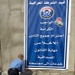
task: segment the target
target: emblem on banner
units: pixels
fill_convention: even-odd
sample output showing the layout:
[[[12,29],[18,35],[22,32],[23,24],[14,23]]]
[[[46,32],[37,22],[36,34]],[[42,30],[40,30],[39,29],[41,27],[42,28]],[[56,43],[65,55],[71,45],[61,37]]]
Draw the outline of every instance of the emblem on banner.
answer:
[[[44,19],[49,19],[53,17],[54,13],[54,11],[52,7],[46,6],[42,8],[41,8],[40,12],[38,13],[40,13],[40,17]]]
[[[55,22],[58,26],[63,26],[62,18],[58,17]]]

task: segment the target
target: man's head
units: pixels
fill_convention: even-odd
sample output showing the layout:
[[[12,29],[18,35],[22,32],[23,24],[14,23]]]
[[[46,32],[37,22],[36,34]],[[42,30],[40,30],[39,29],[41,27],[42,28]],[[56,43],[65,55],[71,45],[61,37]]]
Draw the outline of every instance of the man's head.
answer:
[[[22,61],[24,57],[23,58],[23,54],[19,54],[18,57],[18,59],[19,57]]]

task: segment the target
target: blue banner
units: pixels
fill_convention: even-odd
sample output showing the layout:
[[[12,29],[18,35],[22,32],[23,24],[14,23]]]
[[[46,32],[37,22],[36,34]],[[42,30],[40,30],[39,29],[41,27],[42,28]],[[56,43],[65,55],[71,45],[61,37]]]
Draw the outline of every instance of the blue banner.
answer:
[[[69,17],[69,0],[28,0],[28,7],[26,11],[28,12],[27,15],[27,40],[26,45],[27,43],[27,49],[25,49],[26,51],[25,50],[26,58],[27,61],[26,66],[29,68],[47,68],[62,69],[66,69],[67,52],[68,38],[68,29],[69,23],[68,25]]]

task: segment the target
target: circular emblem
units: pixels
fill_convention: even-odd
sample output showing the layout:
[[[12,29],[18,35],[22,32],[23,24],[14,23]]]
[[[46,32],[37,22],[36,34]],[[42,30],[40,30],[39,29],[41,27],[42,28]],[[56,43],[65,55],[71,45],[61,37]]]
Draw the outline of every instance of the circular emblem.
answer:
[[[41,18],[45,19],[49,19],[53,17],[54,13],[54,11],[52,7],[50,7],[46,6],[46,7],[41,8],[40,13]]]

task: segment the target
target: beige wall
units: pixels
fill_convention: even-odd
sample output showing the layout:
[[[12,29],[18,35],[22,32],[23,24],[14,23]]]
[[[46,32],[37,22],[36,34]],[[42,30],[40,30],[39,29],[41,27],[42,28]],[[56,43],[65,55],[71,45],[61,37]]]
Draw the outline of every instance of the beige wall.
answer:
[[[17,55],[20,53],[25,53],[23,52],[24,50],[24,45],[23,47],[24,43],[24,8],[23,10],[24,5],[24,1],[22,0],[0,0],[0,33],[1,37],[0,35],[1,41],[1,46],[2,62],[2,68],[3,74],[1,75],[7,75],[6,72],[8,69],[8,67],[10,63],[13,59],[17,58]],[[75,61],[74,63],[74,61],[75,57],[74,59],[75,51],[75,41],[74,43],[75,39],[75,0],[72,0],[72,10],[71,14],[72,12],[71,19],[71,27],[70,40],[70,44],[69,59],[69,69],[65,71],[58,71],[48,70],[44,71],[38,70],[39,71],[33,70],[31,71],[33,71],[33,75],[42,75],[40,74],[45,75],[74,75],[74,69],[75,71],[74,66]]]
[[[1,47],[2,61],[2,69],[3,71],[7,71],[8,67],[10,63],[13,59],[17,58],[17,56],[19,53],[23,53],[23,49],[24,51],[23,46],[23,35],[24,27],[23,20],[24,22],[23,17],[23,0],[0,0],[0,28],[1,42]]]

